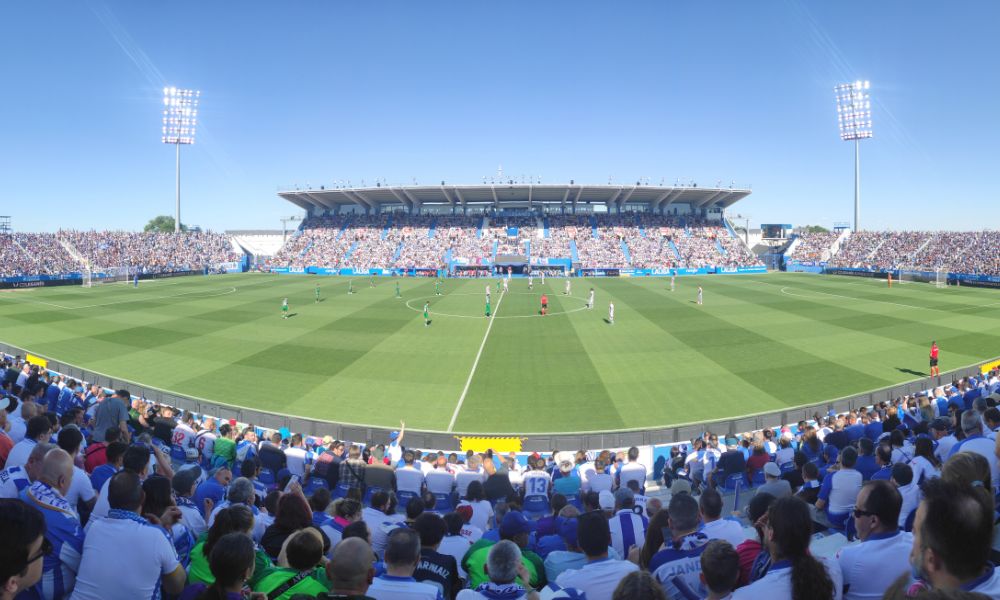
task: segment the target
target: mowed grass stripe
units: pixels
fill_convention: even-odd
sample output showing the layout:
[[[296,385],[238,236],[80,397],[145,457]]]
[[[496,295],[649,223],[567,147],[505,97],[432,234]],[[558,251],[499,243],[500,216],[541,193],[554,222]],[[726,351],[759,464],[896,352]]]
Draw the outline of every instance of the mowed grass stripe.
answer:
[[[565,429],[565,423],[575,423],[575,430],[624,428],[624,423],[574,328],[565,315],[552,314],[546,317],[528,318],[500,318],[494,325],[454,428],[457,432],[491,431],[514,434],[550,431]],[[563,281],[550,279],[545,286],[537,284],[533,293],[526,293],[526,282],[514,279],[510,293],[505,297],[499,317],[535,315],[539,313],[541,292],[548,294],[550,312],[555,313],[581,307],[580,302],[560,297]]]

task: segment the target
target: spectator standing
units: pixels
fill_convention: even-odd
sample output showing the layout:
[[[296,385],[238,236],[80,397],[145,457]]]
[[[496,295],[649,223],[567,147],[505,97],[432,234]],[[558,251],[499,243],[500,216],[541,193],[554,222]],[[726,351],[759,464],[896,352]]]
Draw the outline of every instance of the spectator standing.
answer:
[[[121,439],[127,443],[130,438],[127,423],[129,418],[128,407],[131,395],[127,390],[117,390],[114,396],[107,396],[98,404],[94,414],[95,420],[93,442],[105,442],[105,431],[110,427],[115,427],[119,429],[122,435]]]

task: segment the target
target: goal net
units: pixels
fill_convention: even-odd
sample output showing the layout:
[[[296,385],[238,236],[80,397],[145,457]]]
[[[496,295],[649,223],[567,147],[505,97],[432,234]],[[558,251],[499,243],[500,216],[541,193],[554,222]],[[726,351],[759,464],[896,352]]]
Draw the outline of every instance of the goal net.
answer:
[[[935,276],[934,283],[936,288],[945,288],[947,285],[947,272],[945,268],[939,267],[935,269]]]
[[[131,271],[130,267],[108,267],[104,268],[92,269],[89,277],[90,281],[90,285],[86,284],[87,277],[85,274],[85,286],[90,287],[114,283],[126,283],[130,281]]]

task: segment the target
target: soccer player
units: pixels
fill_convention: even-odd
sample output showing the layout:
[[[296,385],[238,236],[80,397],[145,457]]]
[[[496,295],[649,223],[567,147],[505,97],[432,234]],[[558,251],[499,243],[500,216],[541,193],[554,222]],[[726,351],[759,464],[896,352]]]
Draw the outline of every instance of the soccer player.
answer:
[[[887,280],[888,288],[891,289],[892,285],[892,275],[890,271],[888,274],[887,272]]]
[[[319,304],[320,298],[320,287],[318,283],[317,283],[315,287],[315,302]]]
[[[485,287],[486,293],[486,297],[487,301],[489,301],[491,296],[491,287],[488,283]]]
[[[529,291],[533,291],[533,276],[529,271],[528,281],[528,285]]]
[[[439,296],[442,295],[440,288],[441,283],[438,279],[435,283],[435,295]]]
[[[541,272],[541,284],[544,285],[545,283],[545,272],[543,269]]]
[[[595,293],[593,288],[590,288],[589,295],[587,302],[587,309],[593,309],[594,303],[594,299]]]
[[[610,303],[609,301],[609,309],[608,307],[609,315],[609,324],[613,325],[614,323],[614,316],[615,310],[614,305],[612,300]]]
[[[541,297],[541,313],[544,317],[547,313],[547,308],[548,302],[547,295],[543,293]]]
[[[500,293],[502,285],[502,276],[497,282],[497,292]]]
[[[288,316],[288,299],[284,297],[282,304],[282,318],[287,320]]]
[[[566,282],[565,283],[565,288],[564,295],[568,295],[567,296],[571,295],[571,283],[570,279],[567,278]]]
[[[673,292],[675,291],[675,273],[671,273],[670,284],[670,291]]]
[[[429,301],[425,303],[423,310],[423,314],[425,322],[425,327],[429,326],[430,322],[429,315]]]
[[[395,288],[396,296],[394,297],[398,298],[401,298],[400,285],[399,281],[396,281]]]
[[[375,287],[375,279],[374,275],[371,275],[370,278],[370,287],[373,288]]]
[[[353,287],[353,280],[349,280],[348,294],[352,296],[354,292]]]
[[[940,373],[938,365],[939,349],[937,345],[936,346],[936,341],[932,341],[932,344],[930,350],[930,361],[929,359],[930,367],[930,377],[936,377],[934,376],[940,377]]]
[[[509,275],[508,278],[503,279],[503,291],[505,294],[508,290]]]
[[[139,277],[138,279],[138,275],[137,271],[134,275],[134,281],[133,279],[134,287],[137,288],[138,287]]]
[[[491,316],[491,302],[490,297],[491,296],[487,295],[485,306],[485,317],[488,318]]]
[[[701,286],[698,286],[697,293],[697,304],[702,306],[703,302],[703,290]]]

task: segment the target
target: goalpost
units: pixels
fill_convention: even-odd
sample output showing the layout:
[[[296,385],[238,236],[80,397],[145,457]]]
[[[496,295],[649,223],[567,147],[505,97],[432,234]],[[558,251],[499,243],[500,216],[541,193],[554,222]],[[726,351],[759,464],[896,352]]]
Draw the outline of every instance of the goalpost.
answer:
[[[936,288],[947,288],[947,270],[942,267],[936,267],[935,270],[935,278],[934,283]]]
[[[97,268],[87,267],[83,273],[83,287],[91,287],[114,283],[128,283],[130,279],[131,268],[127,267],[119,267]]]

